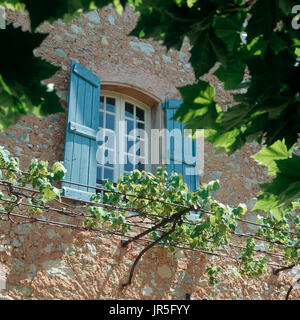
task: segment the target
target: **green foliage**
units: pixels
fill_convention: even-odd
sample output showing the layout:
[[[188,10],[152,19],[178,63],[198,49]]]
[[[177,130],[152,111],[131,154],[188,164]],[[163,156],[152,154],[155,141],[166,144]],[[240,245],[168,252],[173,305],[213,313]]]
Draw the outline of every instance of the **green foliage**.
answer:
[[[23,11],[25,8],[29,13],[32,30],[35,30],[39,25],[45,21],[47,21],[51,23],[59,19],[61,19],[67,23],[77,16],[82,12],[97,9],[98,7],[102,7],[110,3],[112,1],[104,0],[57,0],[49,1],[41,0],[37,1],[29,0],[0,0],[0,5],[4,5],[10,9]]]
[[[152,38],[162,41],[167,47],[179,49],[185,36],[189,38],[192,47],[190,60],[197,79],[206,73],[218,62],[220,67],[214,73],[224,85],[225,90],[244,88],[246,93],[234,94],[235,105],[222,112],[214,101],[214,90],[209,84],[199,81],[194,84],[179,88],[184,101],[173,119],[183,122],[188,129],[206,129],[205,138],[214,144],[218,150],[232,153],[241,148],[245,143],[255,141],[261,143],[264,137],[267,147],[273,146],[274,150],[266,149],[256,156],[258,160],[265,158],[263,164],[271,165],[269,173],[274,174],[276,160],[282,159],[291,149],[298,138],[300,126],[299,118],[300,112],[299,89],[299,65],[296,61],[300,50],[299,34],[291,26],[292,13],[291,9],[298,1],[267,0],[254,2],[213,0],[203,1],[163,1],[148,0],[135,2],[135,7],[141,14],[138,24],[132,33],[143,38]],[[298,170],[297,159],[280,163],[281,169],[274,183],[264,186],[263,190],[278,195],[278,201],[289,202],[299,197],[299,185],[296,178],[292,179],[289,171],[285,173],[285,169],[290,162],[294,170]],[[251,81],[243,82],[246,68]],[[240,39],[242,31],[247,35],[245,42]],[[249,12],[251,17],[245,25],[246,16]],[[287,147],[281,150],[283,138]],[[210,99],[202,99],[205,92]],[[282,184],[289,187],[285,191]],[[267,155],[270,159],[266,160]]]
[[[258,200],[253,209],[255,211],[271,212],[278,220],[282,219],[283,215],[289,212],[293,209],[293,202],[298,200],[300,197],[300,157],[294,154],[291,155],[292,148],[288,150],[284,140],[282,141],[277,141],[272,145],[263,149],[252,157],[262,164],[268,167],[268,171],[270,175],[275,175],[275,178],[270,182],[261,184],[261,191],[258,196]]]
[[[156,175],[143,171],[135,170],[130,173],[119,178],[116,184],[108,180],[103,181],[103,190],[90,196],[93,204],[89,205],[83,215],[85,228],[90,229],[100,229],[109,232],[118,232],[125,235],[133,232],[132,227],[137,217],[140,222],[147,222],[148,229],[146,234],[136,235],[136,237],[147,235],[161,247],[173,252],[175,244],[181,243],[190,248],[212,253],[219,249],[227,249],[231,242],[231,236],[235,232],[238,222],[248,210],[244,203],[237,206],[229,206],[213,199],[211,193],[220,189],[219,181],[211,181],[207,183],[202,183],[196,191],[190,193],[180,174],[174,173],[168,174],[166,168],[162,167],[157,169]],[[0,146],[0,168],[1,182],[6,182],[8,187],[3,187],[0,197],[2,204],[1,210],[11,214],[21,204],[25,213],[33,217],[50,209],[44,204],[53,200],[60,200],[61,190],[54,185],[65,177],[66,170],[61,162],[56,162],[49,168],[48,162],[32,159],[28,168],[25,172],[21,172],[18,158],[11,157],[9,152]],[[282,245],[286,264],[300,265],[300,219],[297,215],[292,219],[290,213],[284,212],[279,220],[272,209],[263,217],[259,217],[257,222],[262,225],[256,235],[270,242],[270,250],[275,250],[274,242]],[[255,242],[251,237],[247,241],[241,254],[240,273],[252,276],[258,276],[266,274],[267,258],[255,256]],[[216,284],[221,278],[221,269],[218,265],[206,268],[211,285]],[[23,188],[10,188],[10,184],[21,187],[25,187],[31,194],[26,196],[22,192]],[[69,214],[64,206],[60,208],[62,214]],[[292,207],[296,210],[300,206],[298,202]],[[35,192],[27,187],[35,188],[40,192]],[[191,213],[197,217],[192,220]],[[27,206],[22,205],[26,199]]]
[[[245,247],[244,245],[244,250],[242,251],[242,255],[240,268],[240,272],[249,276],[259,276],[266,275],[267,273],[267,259],[264,257],[257,257],[254,250],[255,248],[255,243],[253,239],[252,238],[248,238]]]
[[[216,284],[221,280],[221,276],[222,268],[218,266],[213,266],[215,267],[208,267],[207,266],[206,271],[209,276],[209,282],[211,285],[215,285]]]
[[[267,166],[268,168],[268,173],[269,175],[273,175],[279,172],[276,162],[278,160],[280,160],[287,159],[289,156],[293,148],[289,150],[287,149],[284,138],[281,142],[280,139],[270,146],[263,149],[261,151],[254,155],[252,157],[263,165]]]
[[[40,116],[64,111],[55,92],[48,92],[46,85],[41,83],[41,81],[49,78],[54,75],[58,68],[43,60],[32,55],[33,50],[39,46],[46,36],[45,34],[33,34],[29,32],[24,32],[19,28],[15,28],[10,25],[5,29],[0,31],[0,37],[1,43],[5,44],[1,49],[0,74],[0,130],[2,131],[19,120],[21,116],[31,113]]]
[[[260,185],[263,192],[269,194],[273,194],[278,197],[278,200],[282,203],[290,203],[295,200],[300,199],[300,157],[294,154],[290,159],[281,160],[275,161],[278,168],[278,172],[275,178],[271,182]]]
[[[61,190],[52,185],[57,181],[59,181],[65,177],[66,170],[61,162],[55,162],[52,167],[48,169],[48,161],[39,161],[36,159],[31,160],[30,166],[23,177],[19,177],[20,173],[19,160],[18,158],[10,157],[9,151],[0,146],[0,171],[1,179],[20,186],[26,186],[30,185],[34,188],[38,188],[41,193],[36,200],[29,198],[29,204],[44,204],[48,201],[52,200],[56,198],[60,199]]]
[[[167,176],[167,169],[164,167],[158,169],[156,175],[143,171],[135,170],[131,173],[119,179],[115,187],[109,180],[104,183],[104,188],[120,193],[113,193],[105,192],[102,196],[100,193],[92,196],[90,200],[119,207],[119,210],[102,208],[99,212],[94,207],[92,217],[87,221],[88,226],[95,226],[104,222],[108,229],[106,230],[120,230],[118,231],[130,230],[130,226],[123,226],[125,217],[128,217],[130,211],[135,212],[136,210],[140,212],[142,220],[151,218],[155,219],[156,224],[161,222],[182,212],[182,208],[173,206],[168,203],[178,204],[190,207],[180,218],[180,222],[176,225],[175,231],[161,242],[161,246],[172,249],[172,242],[177,241],[183,241],[189,244],[191,248],[199,247],[205,250],[211,251],[230,242],[230,233],[235,230],[237,223],[237,219],[242,217],[248,208],[241,204],[237,207],[231,206],[226,206],[219,202],[212,199],[210,193],[219,189],[219,183],[216,181],[212,181],[207,184],[202,184],[200,188],[194,192],[189,192],[187,186],[183,181],[182,176],[176,173]],[[154,231],[150,234],[154,241],[161,236],[163,231],[171,228],[173,221],[173,220],[165,224],[158,230]],[[199,206],[200,210],[198,216],[193,225],[189,223],[189,213],[195,206]],[[209,215],[205,214],[206,211],[211,212]]]
[[[49,91],[47,86],[41,82],[50,78],[60,69],[41,59],[34,56],[33,50],[39,47],[48,34],[45,34],[21,31],[21,28],[15,28],[10,24],[4,29],[0,31],[0,40],[2,44],[1,50],[0,71],[0,132],[14,124],[23,116],[29,114],[33,114],[40,117],[59,112],[64,112],[57,95],[55,91]],[[55,0],[51,1],[41,0],[37,1],[29,0],[0,0],[0,6],[3,5],[10,9],[24,11],[25,8],[29,13],[32,31],[35,31],[38,26],[45,21],[52,22],[58,19],[62,19],[66,23],[72,20],[75,16],[79,16],[80,13],[102,7],[111,2],[107,0]],[[120,12],[120,6],[125,1],[114,1]]]

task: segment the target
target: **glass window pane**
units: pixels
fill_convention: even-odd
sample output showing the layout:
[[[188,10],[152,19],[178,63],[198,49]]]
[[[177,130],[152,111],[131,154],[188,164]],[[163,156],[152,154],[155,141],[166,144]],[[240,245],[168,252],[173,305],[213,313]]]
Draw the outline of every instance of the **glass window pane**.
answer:
[[[133,154],[134,154],[134,143],[136,142],[128,140],[127,141],[127,152]]]
[[[99,127],[103,128],[103,112],[99,112]]]
[[[139,155],[137,156],[141,155],[141,151],[142,145],[140,140],[136,140],[135,143],[135,151],[136,155]]]
[[[133,129],[134,127],[133,121],[129,120],[126,120],[127,132],[128,135]]]
[[[106,128],[108,129],[115,130],[115,116],[110,114],[106,114]]]
[[[104,107],[104,96],[101,96],[100,99],[100,109],[102,109],[103,111]]]
[[[139,120],[144,121],[144,110],[140,109],[141,108],[136,107],[136,119]]]
[[[124,166],[124,171],[129,172],[133,171],[134,168],[132,164],[130,163],[126,163]]]
[[[114,168],[114,151],[106,149],[105,149],[104,153],[105,159],[104,157],[105,162],[105,166]]]
[[[136,124],[136,128],[139,129],[143,129],[144,131],[145,127],[144,123],[138,122]]]
[[[101,183],[102,177],[102,167],[97,167],[97,177],[96,181],[97,183]]]
[[[104,168],[104,179],[113,180],[113,171],[112,169]]]
[[[134,110],[134,106],[131,104],[127,102],[125,102],[125,116],[131,118],[133,118]]]
[[[127,155],[126,159],[126,163],[124,165],[124,170],[128,172],[133,171],[134,167],[133,163],[134,161],[134,157],[130,155]]]
[[[104,154],[103,150],[104,151],[103,147],[98,147],[96,154],[96,159],[98,163],[103,164],[104,164]],[[103,142],[98,142],[98,146],[101,143]]]
[[[107,97],[106,100],[106,110],[110,112],[115,112],[115,105],[116,103],[115,98]]]

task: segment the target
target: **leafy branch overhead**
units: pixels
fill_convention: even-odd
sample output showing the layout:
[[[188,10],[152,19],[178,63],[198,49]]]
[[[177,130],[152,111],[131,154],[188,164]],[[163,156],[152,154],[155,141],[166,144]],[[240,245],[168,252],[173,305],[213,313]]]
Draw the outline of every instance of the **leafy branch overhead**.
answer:
[[[300,132],[299,61],[300,46],[299,31],[292,28],[292,19],[296,17],[292,12],[293,6],[298,4],[296,0],[277,0],[251,1],[235,0],[223,1],[219,0],[197,1],[166,1],[145,0],[136,3],[136,10],[141,12],[140,20],[131,34],[146,38],[152,38],[163,41],[168,48],[180,48],[185,37],[188,37],[192,46],[190,61],[196,74],[196,83],[178,88],[184,101],[173,118],[183,123],[187,129],[206,129],[206,139],[215,145],[217,149],[222,150],[230,154],[241,148],[248,142],[266,143],[267,148],[285,139],[286,151],[292,149],[297,140]],[[300,185],[300,158],[294,155],[280,162],[278,158],[273,158],[273,164],[276,159],[280,169],[273,183],[263,185],[262,189],[265,193],[264,198],[269,197],[269,201],[275,197],[281,202],[291,205],[291,201],[299,199]],[[234,106],[227,106],[223,111],[215,101],[215,92],[210,84],[199,79],[218,63],[218,67],[214,74],[224,85],[225,90],[234,90]],[[237,90],[243,88],[243,94]],[[271,161],[272,153],[268,155]]]
[[[41,0],[37,1],[27,0],[0,0],[0,6],[5,5],[8,9],[24,11],[22,10],[27,9],[30,17],[32,32],[26,32],[21,30],[21,28],[15,28],[11,25],[0,31],[1,50],[0,73],[0,131],[4,130],[11,125],[15,124],[21,117],[27,114],[34,114],[38,117],[64,111],[55,92],[47,87],[42,81],[48,79],[60,69],[41,59],[34,56],[33,50],[41,45],[42,41],[46,38],[47,34],[43,33],[34,32],[39,25],[45,21],[52,22],[60,18],[67,23],[82,12],[92,10],[102,6],[106,5],[111,1],[99,0],[59,0],[49,1]]]

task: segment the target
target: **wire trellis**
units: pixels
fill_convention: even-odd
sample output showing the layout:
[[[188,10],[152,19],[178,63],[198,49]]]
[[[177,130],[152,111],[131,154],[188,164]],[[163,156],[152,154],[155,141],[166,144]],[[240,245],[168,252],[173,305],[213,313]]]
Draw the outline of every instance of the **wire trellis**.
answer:
[[[136,237],[116,231],[108,231],[104,229],[87,228],[83,226],[76,225],[38,218],[37,217],[27,216],[17,213],[0,210],[0,215],[7,217],[6,221],[9,220],[14,223],[38,223],[74,229],[81,231],[90,231],[105,234],[109,234],[132,240]],[[145,226],[144,221],[136,222],[130,222],[129,220],[145,215],[144,213],[132,208],[121,207],[112,205],[89,201],[79,201],[84,204],[75,206],[61,200],[60,204],[73,209],[81,209],[86,208],[91,205],[113,210],[123,210],[132,213],[124,223],[132,227],[139,229],[149,230],[152,228]],[[13,204],[20,209],[22,206],[36,208],[43,210],[43,213],[47,213],[51,212],[70,217],[71,218],[88,218],[92,216],[82,211],[78,212],[70,209],[63,210],[47,205],[43,206],[27,203],[19,199],[15,201],[7,199],[1,199],[0,201],[3,202]],[[151,201],[156,201],[173,206],[185,209],[189,209],[194,212],[199,211],[203,211],[203,209],[195,207],[192,209],[186,206],[161,200],[162,199],[151,198],[123,193],[103,188],[96,188],[103,192],[111,192],[143,199]],[[1,186],[10,188],[10,190],[15,189],[31,193],[31,194],[11,192],[13,194],[18,194],[22,197],[28,198],[41,192],[39,190],[23,186],[19,186],[4,180],[0,180],[0,184]],[[233,260],[241,259],[239,257],[235,257],[216,252],[212,252],[188,247],[187,244],[174,241],[167,245],[187,250],[227,258]],[[254,237],[260,241],[269,242],[276,245],[284,245],[279,243],[258,237],[253,234],[243,234],[235,232],[232,232],[233,235],[240,237]],[[276,258],[283,259],[284,255],[279,253],[271,252],[259,249],[254,249],[254,251]],[[276,263],[268,262],[268,265],[282,268],[287,266],[280,263]],[[235,244],[228,244],[225,246],[236,249],[243,249],[243,247]],[[155,241],[145,238],[139,238],[137,241],[152,243]],[[242,222],[249,223],[268,228],[269,226],[253,223],[244,219]],[[12,220],[12,217],[23,219],[21,222]],[[85,187],[91,187],[91,186],[75,183],[74,184]],[[161,216],[149,214],[149,217],[157,217],[161,218]],[[205,214],[211,215],[212,213],[205,210]],[[165,232],[166,230],[160,229],[156,231]],[[70,184],[73,182],[67,181],[63,181]],[[75,200],[73,199],[64,198],[70,200]],[[296,233],[290,232],[293,234],[298,235]],[[192,224],[192,222],[186,222]]]

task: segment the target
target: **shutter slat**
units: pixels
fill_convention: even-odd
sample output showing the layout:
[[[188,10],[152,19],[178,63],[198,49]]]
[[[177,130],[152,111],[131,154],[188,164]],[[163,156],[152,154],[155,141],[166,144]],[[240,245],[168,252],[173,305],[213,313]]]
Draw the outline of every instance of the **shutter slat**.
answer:
[[[71,66],[70,87],[68,121],[66,136],[65,159],[65,166],[67,170],[66,180],[73,182],[92,186],[92,188],[85,187],[72,184],[63,183],[64,196],[67,197],[80,200],[89,200],[91,193],[96,192],[96,155],[97,147],[96,138],[98,123],[98,108],[100,97],[100,79],[86,68],[76,63],[72,62]]]
[[[82,136],[92,139],[96,140],[97,131],[88,127],[79,124],[71,121],[69,121],[70,131]]]

